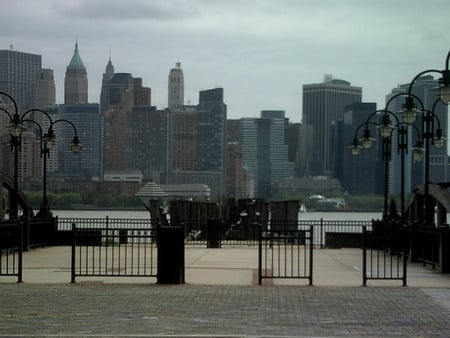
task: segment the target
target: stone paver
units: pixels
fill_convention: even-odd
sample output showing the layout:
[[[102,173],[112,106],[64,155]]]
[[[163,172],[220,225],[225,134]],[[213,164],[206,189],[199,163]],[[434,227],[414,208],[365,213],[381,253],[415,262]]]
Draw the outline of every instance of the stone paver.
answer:
[[[439,293],[439,297],[450,299],[450,289],[437,289],[429,290],[417,288],[387,287],[230,286],[205,286],[191,285],[171,286],[132,284],[105,284],[89,282],[75,284],[26,284],[0,283],[0,336],[22,335],[43,336],[67,335],[84,336],[131,336],[153,335],[198,336],[365,336],[449,337],[450,329],[450,308],[434,297]]]
[[[20,336],[83,337],[119,336],[136,337],[154,336],[217,337],[279,337],[283,336],[316,337],[362,336],[377,337],[403,336],[408,337],[450,337],[450,275],[436,272],[417,264],[408,266],[408,287],[401,287],[399,282],[368,281],[369,287],[361,287],[361,265],[360,250],[315,250],[315,286],[306,286],[303,280],[265,280],[264,286],[255,286],[256,249],[243,247],[220,249],[186,248],[186,285],[169,286],[157,285],[154,278],[125,279],[101,277],[93,278],[78,278],[76,284],[70,284],[70,247],[54,247],[28,251],[24,258],[24,283],[15,283],[13,278],[0,276],[0,337]]]

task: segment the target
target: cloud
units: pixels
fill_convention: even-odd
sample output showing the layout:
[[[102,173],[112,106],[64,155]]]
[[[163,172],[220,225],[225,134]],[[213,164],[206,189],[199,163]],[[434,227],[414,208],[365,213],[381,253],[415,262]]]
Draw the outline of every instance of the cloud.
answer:
[[[109,0],[105,1],[101,0],[92,1],[88,0],[80,0],[82,1],[62,2],[54,5],[60,15],[71,20],[97,20],[106,21],[113,20],[117,22],[121,21],[150,19],[151,20],[175,20],[187,16],[194,16],[198,14],[194,7],[189,5],[189,1],[173,1],[169,0],[161,1],[135,0],[136,1]]]

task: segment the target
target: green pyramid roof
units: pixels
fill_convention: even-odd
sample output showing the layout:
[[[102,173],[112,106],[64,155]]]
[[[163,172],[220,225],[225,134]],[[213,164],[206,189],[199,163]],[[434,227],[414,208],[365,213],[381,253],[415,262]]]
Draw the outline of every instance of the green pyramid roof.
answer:
[[[75,69],[85,70],[85,67],[80,56],[78,52],[78,43],[76,42],[75,46],[75,50],[70,62],[68,66],[68,68]]]

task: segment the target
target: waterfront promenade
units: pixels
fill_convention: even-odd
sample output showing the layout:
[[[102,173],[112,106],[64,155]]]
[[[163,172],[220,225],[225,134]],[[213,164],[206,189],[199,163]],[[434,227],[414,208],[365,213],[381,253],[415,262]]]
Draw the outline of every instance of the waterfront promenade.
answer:
[[[76,284],[70,284],[70,247],[53,247],[33,250],[24,254],[24,283],[18,284],[5,277],[0,278],[0,336],[54,336],[101,337],[189,336],[194,337],[296,336],[301,337],[367,336],[446,337],[450,336],[450,276],[437,273],[418,265],[409,265],[408,287],[400,287],[400,281],[383,282],[369,281],[369,287],[361,287],[361,250],[355,249],[327,250],[329,249],[314,249],[314,286],[310,287],[305,280],[265,280],[263,286],[255,285],[257,247],[242,247],[215,249],[192,247],[186,248],[186,284],[171,286],[157,285],[153,279],[78,278]]]

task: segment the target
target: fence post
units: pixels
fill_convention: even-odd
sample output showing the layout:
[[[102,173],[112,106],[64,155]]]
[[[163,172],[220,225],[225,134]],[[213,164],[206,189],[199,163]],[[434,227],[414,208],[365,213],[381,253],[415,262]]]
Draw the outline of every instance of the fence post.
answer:
[[[312,286],[313,284],[313,242],[314,238],[313,229],[313,225],[310,225],[310,249],[309,251],[310,255],[309,274],[309,285]]]
[[[262,224],[258,224],[258,285],[262,285]]]
[[[25,220],[23,218],[22,221],[18,221],[19,231],[19,247],[18,266],[18,283],[22,283],[23,281],[23,261],[24,241],[24,224]]]
[[[441,225],[440,228],[439,258],[440,270],[441,273],[449,273],[450,271],[450,260],[448,256],[448,254],[450,247],[450,230],[448,225]]]
[[[406,224],[404,224],[403,227],[402,231],[403,239],[403,271],[402,286],[406,287],[407,285],[407,271],[408,251],[408,229]]]
[[[75,272],[75,263],[76,245],[76,227],[75,223],[72,223],[72,239],[71,258],[71,283],[75,283],[75,277],[76,279]]]
[[[323,250],[324,246],[323,233],[323,218],[321,218],[320,221],[320,246]]]
[[[366,259],[367,243],[366,239],[367,233],[365,224],[362,228],[363,234],[363,251],[362,266],[363,274],[362,272],[363,278],[363,286],[367,286],[366,264]]]

